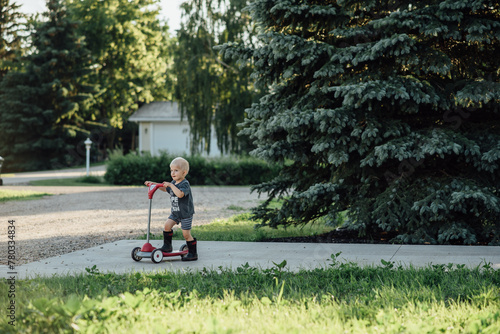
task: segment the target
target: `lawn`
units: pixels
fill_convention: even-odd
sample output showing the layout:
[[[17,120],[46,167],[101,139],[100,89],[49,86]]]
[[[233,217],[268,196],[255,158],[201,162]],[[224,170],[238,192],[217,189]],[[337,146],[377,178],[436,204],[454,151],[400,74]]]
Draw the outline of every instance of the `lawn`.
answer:
[[[297,226],[285,227],[280,227],[276,229],[267,227],[263,227],[255,228],[256,221],[251,220],[249,213],[238,214],[228,219],[218,219],[207,225],[197,226],[195,228],[196,237],[200,240],[223,241],[251,241],[255,242],[264,240],[270,238],[276,238],[319,235],[331,231],[334,227],[324,223],[320,222],[311,225],[299,227]],[[181,232],[178,228],[174,233],[174,240],[184,240]],[[150,236],[151,239],[161,240],[163,236],[159,234]],[[146,234],[141,238],[146,239]]]
[[[44,196],[50,195],[51,194],[36,191],[28,190],[12,190],[10,189],[0,188],[0,202],[5,202],[15,200],[25,200],[38,199]]]
[[[264,270],[245,265],[232,270],[224,268],[178,273],[167,272],[118,275],[100,273],[97,267],[87,268],[87,274],[16,281],[16,327],[10,326],[6,307],[1,308],[0,333],[136,333],[140,331],[153,333],[500,333],[500,271],[494,271],[488,263],[470,270],[461,265],[442,265],[423,268],[403,268],[388,262],[379,266],[363,267],[337,260],[340,254],[334,254],[328,267],[298,272],[288,271],[284,262]],[[8,291],[9,285],[4,278],[0,283],[0,291]],[[9,305],[7,294],[1,293],[0,300],[1,305]]]
[[[93,176],[83,176],[85,177],[72,178],[68,178],[52,179],[31,181],[29,185],[36,186],[114,186],[114,185],[106,183],[103,177]]]

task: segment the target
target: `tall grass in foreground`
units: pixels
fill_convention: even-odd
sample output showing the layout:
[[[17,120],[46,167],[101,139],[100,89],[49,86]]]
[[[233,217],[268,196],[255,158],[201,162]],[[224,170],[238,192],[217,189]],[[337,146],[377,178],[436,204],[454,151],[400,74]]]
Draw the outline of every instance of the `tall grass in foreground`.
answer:
[[[18,281],[16,297],[17,311],[16,328],[8,325],[5,306],[1,308],[0,332],[5,333],[78,333],[135,333],[142,331],[157,333],[352,333],[500,333],[500,271],[494,271],[489,263],[470,270],[461,265],[436,265],[423,268],[403,268],[385,260],[379,267],[360,267],[356,264],[339,261],[337,253],[328,267],[294,272],[287,270],[285,261],[267,270],[244,265],[233,270],[224,268],[178,273],[167,272],[118,275],[101,273],[97,267],[87,268],[87,273],[75,276],[40,278]],[[8,305],[6,294],[0,294],[0,305]],[[0,291],[7,291],[6,280],[1,280]]]

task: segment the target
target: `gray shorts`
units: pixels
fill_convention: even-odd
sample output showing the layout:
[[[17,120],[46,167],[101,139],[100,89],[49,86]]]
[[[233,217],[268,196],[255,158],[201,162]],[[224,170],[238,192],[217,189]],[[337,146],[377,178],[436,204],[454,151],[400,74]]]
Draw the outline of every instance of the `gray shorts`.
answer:
[[[184,230],[191,230],[192,226],[193,217],[186,218],[184,219],[180,219],[180,218],[173,215],[171,215],[167,218],[174,220],[178,225],[180,222],[181,226],[181,229]]]

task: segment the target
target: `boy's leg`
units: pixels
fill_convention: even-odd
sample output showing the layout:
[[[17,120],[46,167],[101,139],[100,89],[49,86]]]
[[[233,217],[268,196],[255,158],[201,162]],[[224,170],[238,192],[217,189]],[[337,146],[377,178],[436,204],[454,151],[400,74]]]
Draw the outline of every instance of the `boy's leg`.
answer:
[[[197,250],[197,243],[196,239],[192,237],[191,232],[192,221],[192,217],[190,218],[181,220],[181,227],[183,235],[187,243],[188,249],[189,250],[188,254],[183,257],[181,261],[194,261],[198,259]]]
[[[187,241],[188,251],[189,251],[188,254],[183,257],[182,256],[182,261],[194,261],[198,259],[197,248],[197,242],[196,238],[192,238],[194,239],[190,241]]]
[[[192,241],[194,239],[191,234],[191,230],[184,230],[183,228],[182,232],[183,236],[186,241]]]
[[[173,233],[172,229],[173,227],[176,223],[175,221],[169,218],[165,224],[165,229],[163,232],[164,243],[162,247],[160,249],[164,252],[168,253],[172,252],[173,248],[172,247],[172,239]]]
[[[164,230],[168,232],[168,231],[172,231],[172,229],[177,223],[177,222],[170,218],[168,218],[165,224],[165,226]]]

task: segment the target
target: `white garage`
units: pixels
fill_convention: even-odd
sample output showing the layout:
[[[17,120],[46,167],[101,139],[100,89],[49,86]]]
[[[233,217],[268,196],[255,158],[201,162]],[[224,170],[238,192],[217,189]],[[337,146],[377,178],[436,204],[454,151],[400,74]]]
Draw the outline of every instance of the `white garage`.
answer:
[[[189,154],[191,141],[189,126],[187,119],[181,120],[181,115],[177,102],[165,101],[153,102],[145,105],[138,109],[128,120],[139,123],[139,141],[138,146],[139,152],[149,152],[153,155],[158,155],[162,151],[166,151],[173,154],[184,155]],[[220,151],[217,147],[216,142],[215,131],[212,131],[212,136],[210,154],[212,156],[220,155]]]

